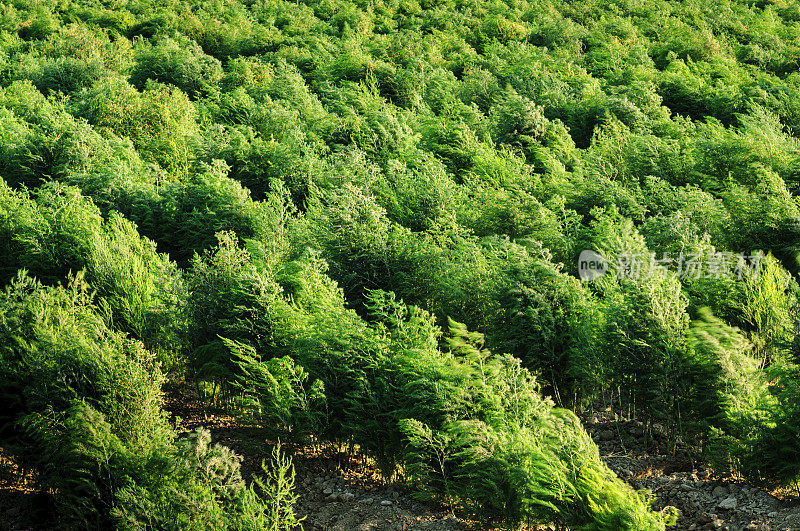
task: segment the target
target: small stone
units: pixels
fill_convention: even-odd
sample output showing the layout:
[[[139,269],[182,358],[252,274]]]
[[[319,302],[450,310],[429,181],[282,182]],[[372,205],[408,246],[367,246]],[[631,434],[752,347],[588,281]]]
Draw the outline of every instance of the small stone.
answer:
[[[707,524],[712,522],[716,517],[716,515],[706,513],[702,513],[698,518],[698,523],[701,524]]]
[[[385,500],[381,501],[381,503],[382,506],[387,506],[387,507],[392,505],[392,501],[388,500]]]
[[[333,493],[333,492],[332,488],[325,488],[323,491],[323,495],[328,496],[332,495]]]
[[[737,506],[737,501],[735,497],[729,497],[718,503],[717,507],[724,510],[734,510]]]
[[[374,500],[374,499],[370,497],[368,498],[364,498],[362,501],[361,499],[361,503],[366,504],[372,504]]]
[[[614,432],[611,430],[604,430],[599,433],[599,436],[600,440],[605,441],[609,441],[613,439],[614,439]]]
[[[343,492],[339,497],[341,501],[346,502],[352,501],[355,497],[356,496],[352,493],[348,492]]]
[[[778,516],[778,512],[774,511],[767,513],[767,517],[770,518],[775,518]]]

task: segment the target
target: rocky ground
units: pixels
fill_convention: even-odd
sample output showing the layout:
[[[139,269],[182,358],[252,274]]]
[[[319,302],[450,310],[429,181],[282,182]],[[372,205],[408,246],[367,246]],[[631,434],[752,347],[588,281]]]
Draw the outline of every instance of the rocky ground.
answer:
[[[420,503],[401,490],[381,483],[361,474],[350,472],[337,472],[327,473],[319,470],[307,469],[302,473],[298,492],[301,496],[297,509],[306,518],[304,525],[305,529],[346,531],[365,530],[420,530],[443,531],[467,529],[469,524],[457,519],[444,508]]]
[[[619,420],[611,413],[583,416],[584,424],[599,446],[601,455],[608,466],[637,489],[648,489],[655,494],[654,507],[660,509],[666,506],[676,506],[681,512],[676,530],[800,530],[800,498],[787,493],[769,493],[731,478],[717,478],[707,469],[693,462],[690,452],[669,440],[665,429],[655,424],[648,437],[641,422]]]
[[[730,478],[717,478],[708,470],[694,463],[688,450],[669,441],[664,430],[655,425],[648,436],[640,422],[620,420],[610,412],[583,415],[584,424],[598,445],[603,459],[617,474],[638,489],[650,489],[655,495],[654,507],[674,506],[681,510],[677,530],[800,530],[800,498],[790,493],[769,493]],[[306,530],[356,531],[363,530],[399,531],[414,530],[443,531],[477,529],[475,523],[456,518],[446,507],[418,502],[402,486],[384,481],[370,461],[349,455],[342,449],[329,445],[297,449],[294,459],[297,474],[296,491],[299,495],[296,512],[305,518],[303,525]],[[200,426],[210,429],[214,440],[231,447],[243,457],[242,468],[246,477],[259,473],[262,459],[268,457],[263,434],[258,430],[243,426],[227,414],[206,415],[201,408],[181,399],[171,404],[172,411],[183,419],[178,423],[182,430],[190,430]],[[31,476],[24,475],[0,455],[0,529],[43,529],[51,526],[32,523],[31,517],[44,511],[46,496],[36,492]]]

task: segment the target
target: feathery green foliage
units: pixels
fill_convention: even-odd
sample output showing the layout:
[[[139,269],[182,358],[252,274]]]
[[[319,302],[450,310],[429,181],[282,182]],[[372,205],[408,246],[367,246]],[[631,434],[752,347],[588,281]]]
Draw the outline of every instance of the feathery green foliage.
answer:
[[[576,409],[613,404],[619,413],[666,425],[720,467],[772,487],[795,482],[796,389],[800,323],[800,74],[800,12],[792,2],[645,0],[638,2],[454,2],[447,0],[360,3],[347,0],[60,2],[19,1],[0,4],[0,272],[4,393],[7,397],[3,448],[22,461],[30,459],[48,489],[76,495],[57,504],[72,522],[133,527],[248,527],[292,525],[292,516],[263,518],[260,494],[233,477],[233,457],[195,437],[192,443],[210,461],[228,463],[217,480],[204,476],[169,429],[157,404],[163,375],[211,390],[212,399],[268,432],[298,444],[312,436],[371,454],[388,477],[404,472],[431,496],[496,523],[545,522],[600,529],[660,527],[667,519],[611,476],[572,416],[552,404]],[[599,279],[582,282],[577,261],[585,249],[604,255],[612,269]],[[40,362],[53,385],[31,372]]]

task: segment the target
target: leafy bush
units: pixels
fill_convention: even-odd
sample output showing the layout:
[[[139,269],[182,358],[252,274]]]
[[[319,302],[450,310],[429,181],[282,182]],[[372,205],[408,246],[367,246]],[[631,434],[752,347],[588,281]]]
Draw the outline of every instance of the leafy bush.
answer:
[[[297,495],[293,493],[295,473],[291,458],[286,456],[280,449],[280,445],[276,445],[273,450],[269,468],[263,461],[261,465],[266,477],[264,481],[256,476],[245,498],[245,509],[239,526],[244,529],[268,529],[278,531],[290,531],[296,529],[301,523],[304,518],[298,518],[294,512],[294,505],[298,499]],[[264,503],[260,502],[259,496],[264,499]]]
[[[81,483],[83,447],[89,453],[100,450],[105,442],[139,453],[149,446],[152,440],[163,439],[168,431],[160,406],[162,376],[153,363],[152,355],[139,345],[108,329],[91,304],[88,286],[78,277],[66,288],[45,288],[22,273],[6,289],[1,298],[3,350],[3,394],[12,398],[3,408],[2,421],[4,437],[3,445],[25,465],[38,467],[43,484],[67,482]],[[91,482],[86,485],[89,491],[60,488],[62,509],[79,519],[101,518],[107,509],[114,491]],[[80,434],[82,429],[98,430],[97,434]],[[67,445],[62,438],[70,436],[73,429],[76,433]],[[59,451],[68,453],[63,462],[58,456]],[[66,459],[71,454],[78,462]],[[89,467],[88,474],[98,473]],[[66,470],[58,470],[61,462]]]
[[[191,98],[198,98],[217,90],[217,85],[223,77],[222,67],[219,60],[205,54],[196,42],[184,39],[175,40],[166,36],[151,47],[144,47],[138,51],[136,64],[131,73],[131,83],[138,88],[143,89],[146,85],[148,80],[152,80],[167,84],[171,84],[177,87]]]
[[[263,274],[250,262],[250,254],[239,247],[234,235],[230,233],[220,233],[218,246],[193,260],[193,268],[187,280],[190,295],[187,305],[189,320],[189,339],[191,351],[189,358],[189,367],[199,379],[209,381],[221,386],[223,393],[229,393],[235,385],[269,385],[270,370],[259,365],[252,352],[266,352],[272,337],[272,304],[279,291],[277,284],[272,276]],[[244,382],[239,378],[248,370],[262,378],[251,383]],[[270,411],[264,415],[276,414]]]
[[[258,204],[251,199],[247,190],[228,176],[228,169],[224,162],[216,161],[210,165],[204,165],[186,185],[176,185],[164,197],[164,202],[159,207],[161,219],[153,220],[153,226],[147,227],[154,232],[158,231],[155,238],[174,259],[185,264],[194,254],[210,247],[216,240],[216,233],[226,231],[234,233],[243,238],[249,238],[260,235],[261,216],[266,217],[265,204]]]
[[[175,442],[161,405],[161,385],[164,381],[152,354],[137,343],[108,328],[92,303],[89,288],[79,275],[65,287],[46,288],[22,272],[0,296],[0,327],[3,395],[9,397],[0,413],[0,430],[3,447],[23,466],[35,469],[40,486],[54,492],[60,517],[70,525],[90,527],[154,527],[176,529],[205,529],[209,526],[238,528],[244,522],[266,518],[276,526],[292,515],[292,472],[284,459],[276,463],[277,491],[262,487],[273,496],[265,502],[243,483],[239,468],[240,458],[224,447],[209,444],[211,435],[205,430]]]
[[[675,277],[656,273],[645,281],[622,281],[614,297],[607,307],[604,334],[607,347],[604,357],[611,373],[610,377],[627,396],[628,408],[632,402],[640,414],[672,423],[677,419],[676,411],[682,396],[676,386],[680,385],[682,376],[681,361],[685,347],[689,316],[685,313],[688,302]]]
[[[104,74],[103,65],[97,62],[86,62],[68,57],[61,57],[56,59],[45,61],[36,72],[32,72],[26,76],[33,81],[37,88],[46,95],[55,92],[61,92],[65,94],[72,93],[84,88],[88,88]]]
[[[338,335],[343,325],[354,317],[340,306],[340,295],[328,288],[330,302],[319,299],[319,284],[305,280],[294,293],[298,305],[287,315],[290,329],[276,334],[276,340],[324,383],[330,411],[338,416],[344,413],[343,426],[360,446],[376,456],[385,473],[390,473],[401,458],[430,494],[435,493],[483,508],[479,517],[507,522],[556,520],[572,526],[593,523],[602,530],[628,521],[635,528],[647,529],[660,526],[661,518],[646,509],[646,503],[607,471],[571,413],[553,411],[552,403],[541,398],[530,374],[512,357],[496,357],[481,349],[482,337],[453,322],[449,353],[437,350],[438,331],[429,314],[393,301],[381,292],[372,293],[369,304],[379,323],[375,332],[356,324],[347,336]],[[530,452],[523,451],[519,458],[535,462],[538,451],[554,452],[556,468],[561,465],[568,484],[576,485],[574,493],[560,491],[535,464],[518,469],[503,460],[502,446],[453,433],[463,427],[475,426],[479,433],[497,431],[497,437],[531,441]],[[495,482],[499,474],[510,479],[503,487],[506,497],[491,497],[495,491],[486,487],[489,476]],[[614,502],[601,510],[592,500],[602,492],[614,492]],[[542,511],[523,501],[536,491],[542,498],[541,506],[552,508],[552,512]],[[468,454],[483,456],[480,464],[469,464]],[[575,436],[576,447],[564,446],[564,439]],[[295,338],[290,344],[280,340],[287,333]],[[453,441],[454,448],[439,448],[444,442]],[[590,474],[592,479],[582,484],[581,474]],[[552,457],[543,457],[540,466],[551,463]],[[312,292],[317,294],[317,301],[307,299]]]
[[[0,183],[0,233],[4,234],[8,253],[2,267],[11,275],[21,268],[27,269],[43,280],[52,281],[65,280],[70,273],[85,269],[88,279],[98,294],[98,303],[115,328],[130,334],[168,356],[180,349],[182,341],[182,306],[186,296],[180,274],[166,256],[157,254],[154,243],[139,236],[134,225],[115,213],[104,222],[97,208],[74,188],[54,184],[38,188],[35,198],[24,192],[15,192]]]
[[[271,435],[302,442],[309,436],[321,431],[321,421],[324,417],[324,385],[318,380],[308,384],[309,375],[288,356],[262,361],[253,348],[243,344],[223,339],[223,344],[229,349],[231,357],[236,367],[236,372],[230,377],[234,387],[242,395],[237,405],[244,410],[244,415],[257,425],[268,430]]]
[[[187,295],[183,277],[166,255],[157,253],[153,242],[141,237],[132,223],[115,214],[104,225],[103,230],[95,236],[91,253],[87,258],[87,278],[98,293],[98,304],[111,318],[116,329],[130,333],[151,348],[174,352],[181,349],[184,341],[182,335],[185,329],[183,309]]]
[[[76,112],[102,131],[110,131],[120,136],[129,137],[145,161],[156,163],[169,172],[176,181],[187,175],[192,157],[190,145],[198,131],[195,109],[185,94],[176,88],[152,82],[147,82],[142,93],[137,92],[135,88],[119,77],[110,77],[97,83],[82,96],[76,107]]]
[[[799,416],[797,407],[798,391],[798,370],[796,366],[777,366],[767,374],[773,378],[773,397],[766,398],[755,411],[747,415],[735,410],[734,416],[740,431],[735,433],[735,438],[732,442],[730,451],[736,468],[749,481],[768,488],[779,486],[789,487],[796,484],[800,475],[796,459],[800,451],[795,434],[797,429]]]
[[[737,415],[757,414],[758,409],[764,406],[767,398],[764,376],[761,371],[761,364],[752,351],[752,346],[740,331],[727,325],[716,317],[707,309],[702,309],[698,319],[693,322],[688,334],[687,376],[684,382],[689,388],[683,411],[687,419],[700,423],[700,432],[706,431],[710,427],[716,427],[724,433],[745,429],[745,419],[736,419]],[[744,421],[739,425],[737,420]]]
[[[102,221],[98,209],[76,189],[55,183],[40,187],[34,200],[29,192],[15,192],[4,183],[0,183],[0,206],[0,230],[3,235],[2,240],[6,252],[2,257],[2,265],[5,272],[5,281],[16,276],[18,269],[26,268],[42,280],[64,279],[71,271],[76,272],[83,268],[90,254],[94,236],[100,232]]]
[[[517,94],[511,93],[502,102],[492,107],[490,117],[493,127],[494,137],[497,142],[524,148],[533,144],[543,136],[548,126],[548,122],[543,113],[542,109],[529,100]]]
[[[498,296],[501,310],[496,321],[492,323],[492,341],[499,350],[514,353],[525,366],[550,384],[549,392],[562,404],[572,403],[576,396],[585,393],[590,396],[595,391],[593,381],[597,373],[602,370],[602,361],[596,359],[600,317],[599,308],[591,293],[583,289],[578,280],[566,275],[545,261],[532,258],[516,265],[510,273],[509,283]]]

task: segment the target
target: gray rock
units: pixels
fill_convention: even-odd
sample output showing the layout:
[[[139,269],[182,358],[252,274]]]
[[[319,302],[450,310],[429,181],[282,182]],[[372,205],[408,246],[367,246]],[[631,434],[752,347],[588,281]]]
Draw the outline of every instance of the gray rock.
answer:
[[[385,500],[381,501],[381,503],[382,506],[387,506],[387,507],[392,505],[392,501],[388,500]]]
[[[599,433],[599,436],[600,440],[605,441],[609,441],[613,439],[614,439],[614,432],[611,430],[604,430]]]
[[[370,498],[363,498],[365,499],[361,500],[361,503],[366,504],[372,504],[374,500],[372,497],[368,497]]]
[[[729,492],[727,488],[723,486],[718,486],[713,489],[712,494],[714,497],[719,498],[726,498],[729,494]]]
[[[737,506],[737,501],[735,497],[729,497],[718,503],[717,507],[721,509],[728,510],[734,510]]]
[[[328,487],[323,490],[323,495],[329,496],[333,494],[333,492],[332,488]]]

